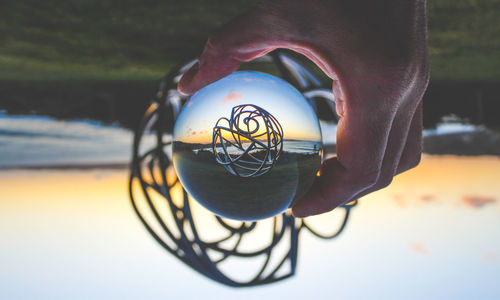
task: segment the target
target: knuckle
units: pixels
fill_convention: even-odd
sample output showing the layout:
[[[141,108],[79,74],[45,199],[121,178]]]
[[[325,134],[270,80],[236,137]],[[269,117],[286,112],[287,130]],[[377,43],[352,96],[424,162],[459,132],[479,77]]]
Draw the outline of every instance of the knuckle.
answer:
[[[361,177],[361,184],[366,188],[370,188],[376,185],[379,180],[380,175],[380,171],[376,171],[368,174]]]
[[[392,183],[393,179],[393,176],[391,175],[389,176],[384,176],[380,178],[376,186],[378,190],[379,189],[382,189],[388,186]]]
[[[207,56],[211,57],[213,56],[217,56],[227,51],[227,49],[231,48],[224,44],[223,40],[220,36],[220,35],[216,33],[212,33],[207,39],[203,52],[203,56]]]
[[[401,163],[401,164],[396,173],[397,174],[405,172],[416,167],[420,164],[421,160],[421,154],[416,154],[418,155],[413,155],[412,157]]]
[[[217,38],[215,34],[211,34],[208,38],[205,44],[205,47],[204,52],[211,53],[216,52],[219,47],[218,46],[219,42],[218,44]]]
[[[415,155],[412,160],[411,160],[409,164],[409,168],[407,169],[411,169],[414,168],[420,164],[421,160],[421,154],[417,154],[419,155]]]

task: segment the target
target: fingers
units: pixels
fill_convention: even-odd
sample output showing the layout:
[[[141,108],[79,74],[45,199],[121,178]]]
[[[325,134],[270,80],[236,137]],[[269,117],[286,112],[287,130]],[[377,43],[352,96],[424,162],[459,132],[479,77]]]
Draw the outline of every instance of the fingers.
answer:
[[[423,128],[423,100],[418,105],[415,113],[412,120],[405,147],[404,149],[395,175],[399,174],[417,166],[419,164],[423,147],[423,140],[422,136]]]
[[[421,148],[419,145],[418,134],[416,133],[419,129],[418,126],[411,126],[414,125],[419,125],[408,120],[417,120],[419,117],[415,118],[416,111],[419,106],[417,102],[416,106],[412,101],[404,105],[400,108],[392,125],[391,131],[387,145],[381,172],[377,183],[367,191],[369,192],[377,190],[387,187],[392,182],[393,178],[397,173],[398,168],[401,164],[401,159],[405,154],[405,160],[414,160]],[[409,135],[410,131],[412,134],[411,138]],[[357,195],[357,197],[361,197],[363,195]]]
[[[421,116],[422,101],[420,101],[416,109],[405,107],[400,108],[400,112],[393,123],[393,128],[392,128],[380,175],[376,184],[369,188],[361,192],[342,204],[346,203],[364,196],[375,191],[385,188],[391,183],[395,175],[414,167],[419,163],[421,155],[421,149],[422,129]],[[407,121],[411,119],[411,123]]]
[[[329,211],[340,205],[347,203],[365,195],[388,186],[396,174],[407,170],[417,165],[420,159],[422,135],[422,101],[419,101],[416,108],[410,103],[399,108],[397,113],[392,122],[380,169],[377,174],[353,175],[361,173],[355,171],[353,172],[343,167],[339,160],[342,154],[338,152],[338,157],[327,161],[321,168],[322,175],[317,179],[308,193],[293,209],[293,214],[298,217],[304,217]],[[339,140],[340,144],[345,141]],[[409,118],[413,121],[408,122]]]
[[[269,19],[267,15],[262,13],[257,7],[222,27],[208,39],[204,49],[196,64],[183,75],[178,87],[179,91],[185,94],[191,94],[203,87],[228,75],[238,69],[241,62],[251,60],[275,49],[278,39],[275,27],[272,31],[268,30],[269,25]]]
[[[271,6],[258,6],[227,24],[210,36],[200,57],[195,65],[185,73],[178,85],[178,89],[181,93],[190,94],[215,81],[228,75],[238,69],[241,62],[248,61],[265,54],[277,48],[286,48],[302,54],[311,60],[330,77],[338,83],[334,91],[336,98],[343,99],[337,67],[332,59],[328,59],[329,55],[323,49],[313,46],[310,35],[305,34],[297,27],[296,20],[289,21],[290,16],[280,11],[283,7],[270,5]],[[332,40],[330,35],[328,41]]]
[[[306,196],[292,208],[293,214],[298,217],[303,217],[329,211],[351,199],[356,195],[370,188],[377,183],[380,175],[395,111],[382,107],[376,107],[378,101],[368,101],[360,105],[355,105],[361,101],[346,101],[344,117],[339,120],[337,135],[337,157],[324,162],[319,176]],[[355,97],[360,100],[364,93],[351,89],[352,93],[348,95],[348,99]]]

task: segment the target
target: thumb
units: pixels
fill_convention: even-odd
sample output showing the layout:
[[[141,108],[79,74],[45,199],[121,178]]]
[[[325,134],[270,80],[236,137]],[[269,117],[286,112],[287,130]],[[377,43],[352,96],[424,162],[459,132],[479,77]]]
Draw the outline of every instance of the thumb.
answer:
[[[178,89],[182,94],[191,94],[211,83],[230,74],[237,70],[242,61],[249,61],[255,58],[263,55],[277,48],[280,40],[276,33],[275,26],[269,13],[257,8],[255,8],[236,18],[218,30],[208,38],[204,49],[196,64],[191,67],[183,76],[179,82]]]

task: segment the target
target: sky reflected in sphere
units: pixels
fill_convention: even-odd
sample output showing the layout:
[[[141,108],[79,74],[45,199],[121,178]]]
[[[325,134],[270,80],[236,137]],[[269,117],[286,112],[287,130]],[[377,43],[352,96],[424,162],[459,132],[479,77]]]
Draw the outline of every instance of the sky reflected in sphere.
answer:
[[[303,196],[313,182],[321,162],[322,144],[320,127],[316,114],[302,94],[284,80],[264,73],[247,71],[234,73],[204,88],[193,95],[185,105],[176,122],[173,133],[173,163],[181,182],[190,195],[204,206],[219,216],[241,220],[256,220],[273,216],[282,212]],[[216,124],[219,130],[215,133]]]

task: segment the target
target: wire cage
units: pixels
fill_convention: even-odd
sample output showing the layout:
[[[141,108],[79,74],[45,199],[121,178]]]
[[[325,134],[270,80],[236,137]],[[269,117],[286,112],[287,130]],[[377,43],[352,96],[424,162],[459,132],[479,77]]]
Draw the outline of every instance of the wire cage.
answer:
[[[188,97],[179,93],[176,88],[180,78],[196,61],[193,61],[174,69],[161,80],[158,92],[144,115],[143,119],[134,136],[132,162],[130,168],[129,193],[131,202],[136,214],[151,236],[168,252],[199,273],[222,284],[234,287],[247,287],[273,283],[290,277],[295,274],[297,263],[297,254],[300,232],[307,231],[320,239],[335,239],[345,228],[352,208],[356,205],[356,201],[337,208],[343,212],[340,220],[336,220],[337,228],[333,228],[326,234],[316,229],[306,219],[296,219],[288,211],[272,218],[256,222],[243,222],[225,219],[208,212],[191,199],[178,180],[172,165],[172,129],[177,116]],[[255,60],[260,66],[271,66],[278,70],[278,75],[296,87],[305,97],[319,115],[327,113],[336,117],[334,98],[330,88],[310,69],[289,53],[279,50]],[[232,263],[238,265],[244,261],[250,261],[244,272],[227,267]],[[328,147],[324,150],[323,157],[327,156],[332,150]]]
[[[243,177],[258,177],[270,171],[278,159],[283,148],[283,131],[279,121],[267,111],[257,106],[249,104],[244,104],[233,107],[230,118],[221,117],[217,122],[213,130],[212,149],[217,162],[228,170],[231,174]],[[232,146],[242,151],[235,157],[231,156],[227,149]],[[251,154],[251,150],[264,150],[264,155],[256,156]],[[245,147],[243,141],[252,141],[249,147]],[[258,139],[263,137],[267,139],[263,142]],[[224,133],[229,133],[228,138],[224,137]],[[259,132],[260,127],[265,128],[262,132]]]

